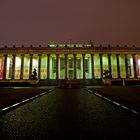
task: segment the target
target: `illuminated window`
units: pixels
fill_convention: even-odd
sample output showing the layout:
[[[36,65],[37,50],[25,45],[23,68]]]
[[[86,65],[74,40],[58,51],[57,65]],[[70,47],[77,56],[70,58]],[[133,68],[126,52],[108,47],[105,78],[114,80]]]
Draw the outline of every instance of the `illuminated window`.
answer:
[[[91,79],[92,78],[91,65],[91,55],[90,54],[86,54],[85,57],[85,73],[86,79]]]
[[[72,54],[70,54],[68,55],[67,64],[67,73],[68,79],[74,79],[74,58]]]
[[[15,79],[20,79],[20,76],[21,72],[20,74],[21,70],[21,56],[16,56],[15,61],[15,76],[14,74],[15,78],[14,76]]]
[[[119,56],[120,70],[120,74],[121,78],[126,78],[126,71],[125,62],[125,58],[124,54],[122,54]]]
[[[59,79],[65,79],[65,59],[64,55],[60,55],[58,59],[58,69],[59,73],[58,71],[59,77],[58,75]]]
[[[112,54],[111,57],[111,68],[112,74],[112,78],[118,78],[117,65],[117,59],[115,54]]]
[[[29,79],[29,70],[30,60],[30,56],[29,55],[25,55],[24,58],[24,64],[23,68],[24,66],[23,75],[23,79]]]
[[[55,54],[51,54],[50,57],[50,79],[56,79],[56,55]]]
[[[13,59],[12,55],[8,55],[7,60],[7,64],[6,75],[6,79],[11,79],[12,77],[12,62],[13,64],[12,59]]]
[[[103,73],[104,71],[105,70],[109,70],[108,57],[108,55],[107,54],[103,54],[102,58],[103,64]]]
[[[47,63],[47,58],[48,60],[47,55],[42,55],[41,58],[41,71],[40,69],[41,74],[39,75],[41,75],[41,79],[46,79],[47,77],[47,70],[48,72]]]
[[[99,54],[96,54],[95,52],[94,57],[94,75],[95,79],[100,79],[101,78],[101,74],[100,63],[100,59]]]

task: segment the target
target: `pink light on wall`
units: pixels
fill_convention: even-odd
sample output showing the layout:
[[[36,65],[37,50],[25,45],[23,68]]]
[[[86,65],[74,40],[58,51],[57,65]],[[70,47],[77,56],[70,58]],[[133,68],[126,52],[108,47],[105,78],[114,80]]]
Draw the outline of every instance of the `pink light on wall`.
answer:
[[[136,67],[136,71],[137,77],[140,77],[140,60],[138,55],[136,55],[135,59]]]
[[[4,57],[2,57],[1,63],[0,68],[1,66],[0,73],[0,79],[3,79],[4,67]]]

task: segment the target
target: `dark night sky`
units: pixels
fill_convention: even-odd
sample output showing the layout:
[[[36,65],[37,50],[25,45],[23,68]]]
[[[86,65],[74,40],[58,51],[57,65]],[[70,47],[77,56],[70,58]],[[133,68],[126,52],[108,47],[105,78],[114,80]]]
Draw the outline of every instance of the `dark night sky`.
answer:
[[[103,44],[104,45],[109,45],[107,44],[116,45],[116,44],[123,45],[127,44],[130,45],[135,44],[136,46],[140,46],[140,0],[0,0],[0,45],[12,45],[14,44],[19,45],[23,44],[28,45],[32,44],[35,45],[40,45],[38,44],[46,45],[50,40],[54,40],[59,43],[68,43],[69,41],[72,43],[82,43],[88,40],[92,40],[95,45]]]

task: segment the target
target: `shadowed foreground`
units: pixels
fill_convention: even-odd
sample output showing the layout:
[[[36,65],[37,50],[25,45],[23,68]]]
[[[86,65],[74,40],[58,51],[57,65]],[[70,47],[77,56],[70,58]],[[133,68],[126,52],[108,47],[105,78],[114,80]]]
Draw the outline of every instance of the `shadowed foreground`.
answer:
[[[0,133],[1,139],[7,139],[11,140],[16,139],[36,139],[34,140],[43,139],[66,139],[64,140],[71,139],[80,139],[78,140],[85,139],[83,140],[92,139],[120,139],[140,139],[140,132],[139,134],[140,127],[140,121],[129,114],[118,109],[97,97],[91,94],[83,89],[57,89],[52,92],[41,97],[11,111],[1,116],[0,121]]]
[[[0,88],[0,109],[5,108],[3,107],[7,107],[14,104],[22,101],[29,98],[37,95],[47,91],[48,93],[49,89],[50,88],[45,88],[31,87],[25,88],[21,87],[17,88],[19,87],[15,88]]]

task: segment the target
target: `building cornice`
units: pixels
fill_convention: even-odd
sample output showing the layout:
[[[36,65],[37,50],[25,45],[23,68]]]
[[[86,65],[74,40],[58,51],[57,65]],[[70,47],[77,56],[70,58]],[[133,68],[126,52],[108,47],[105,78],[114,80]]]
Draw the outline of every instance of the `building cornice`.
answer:
[[[116,47],[112,47],[109,45],[106,47],[105,47],[101,45],[97,47],[98,46],[87,46],[87,47],[83,45],[82,47],[76,47],[76,45],[73,45],[73,47],[68,47],[68,45],[64,45],[64,47],[59,47],[58,45],[55,47],[49,47],[49,45],[46,47],[42,47],[40,44],[39,47],[35,47],[31,45],[30,47],[23,47],[25,46],[19,47],[14,46],[11,48],[6,46],[2,48],[0,48],[0,54],[66,54],[70,53],[75,54],[80,53],[85,54],[90,53],[88,54],[101,53],[109,53],[114,54],[118,53],[129,54],[127,53],[135,54],[139,54],[140,52],[140,47],[134,47],[136,46],[128,47],[125,45],[124,47],[120,47],[117,45]]]

